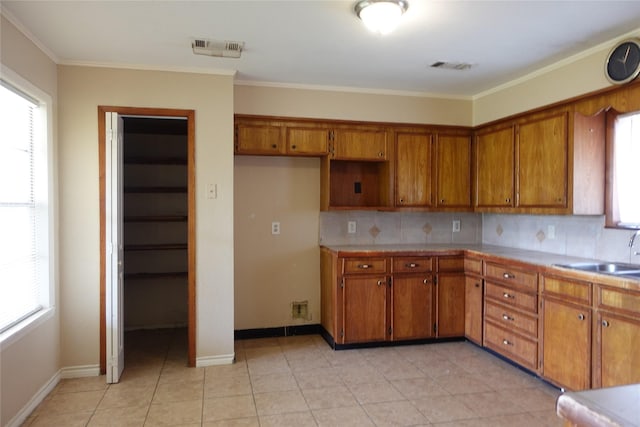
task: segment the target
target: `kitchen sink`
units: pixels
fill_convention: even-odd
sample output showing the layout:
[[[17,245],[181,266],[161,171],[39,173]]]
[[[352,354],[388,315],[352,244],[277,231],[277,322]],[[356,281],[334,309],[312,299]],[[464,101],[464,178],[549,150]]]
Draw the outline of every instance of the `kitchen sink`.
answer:
[[[557,264],[554,266],[560,267],[584,271],[621,276],[628,276],[640,278],[640,265],[621,263],[591,263],[587,262],[585,263]]]

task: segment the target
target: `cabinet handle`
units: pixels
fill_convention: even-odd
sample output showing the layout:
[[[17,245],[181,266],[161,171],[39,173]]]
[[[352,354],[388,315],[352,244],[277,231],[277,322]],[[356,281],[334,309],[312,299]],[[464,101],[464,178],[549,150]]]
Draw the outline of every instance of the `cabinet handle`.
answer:
[[[513,343],[507,340],[508,339],[503,339],[503,342],[501,342],[505,345],[513,346]]]
[[[368,269],[372,267],[368,264],[359,264],[357,267],[360,269]]]
[[[510,294],[505,292],[504,294],[503,292],[503,297],[506,298],[512,299],[516,297]]]
[[[581,314],[578,314],[577,318],[579,319],[577,320],[583,321],[585,318],[584,314],[580,313]]]
[[[380,157],[384,157],[384,151],[383,153],[382,151],[378,153],[379,158]]]
[[[503,316],[502,316],[504,320],[508,321],[512,321],[516,320],[514,318],[507,315],[508,314],[503,314]]]
[[[479,283],[475,283],[475,287],[478,288],[480,287],[480,284]]]
[[[423,284],[428,285],[430,282],[428,278],[426,278],[423,280]]]
[[[505,201],[506,203],[510,203],[511,201],[511,199],[510,198],[506,198]]]
[[[291,147],[294,151],[296,149],[296,145],[292,145]]]
[[[377,286],[381,286],[385,284],[385,281],[381,280],[378,280],[377,282]]]
[[[276,144],[272,144],[272,148],[275,149],[277,148],[277,145]]]
[[[404,203],[404,199],[402,198],[401,197],[399,201],[402,205]]]
[[[602,322],[602,326],[605,327],[609,327],[610,325],[610,324],[607,320],[603,320]]]
[[[404,265],[406,266],[404,267],[411,268],[416,268],[420,265],[416,263],[408,263]]]
[[[445,199],[441,199],[440,202],[441,204],[445,204]]]
[[[503,273],[503,275],[504,279],[514,279],[515,277],[515,275],[511,273],[507,272]]]

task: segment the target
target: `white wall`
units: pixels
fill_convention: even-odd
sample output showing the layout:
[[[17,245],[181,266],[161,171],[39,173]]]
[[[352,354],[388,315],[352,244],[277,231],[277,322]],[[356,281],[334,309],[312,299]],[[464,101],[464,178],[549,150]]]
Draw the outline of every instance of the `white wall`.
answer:
[[[59,313],[59,304],[52,317],[8,345],[3,344],[0,350],[0,425],[5,426],[21,412],[40,391],[46,389],[50,382],[56,380],[60,368]],[[1,15],[0,30],[0,62],[36,87],[51,96],[53,104],[53,139],[51,147],[55,158],[56,154],[57,74],[55,63],[31,42],[10,22]],[[56,303],[59,302],[58,293],[58,272],[55,265],[55,282],[53,287]],[[54,243],[57,251],[58,224],[54,222]],[[54,196],[58,195],[54,169]],[[56,202],[55,198],[49,202],[54,203],[54,212]]]
[[[228,76],[67,66],[60,66],[58,71],[60,171],[61,269],[62,286],[61,341],[63,366],[92,365],[99,364],[99,198],[97,109],[98,105],[164,108],[194,109],[196,122],[195,141],[196,163],[196,325],[196,363],[205,363],[211,359],[231,357],[233,350],[233,77]],[[206,199],[205,190],[207,183],[217,183],[218,199]]]

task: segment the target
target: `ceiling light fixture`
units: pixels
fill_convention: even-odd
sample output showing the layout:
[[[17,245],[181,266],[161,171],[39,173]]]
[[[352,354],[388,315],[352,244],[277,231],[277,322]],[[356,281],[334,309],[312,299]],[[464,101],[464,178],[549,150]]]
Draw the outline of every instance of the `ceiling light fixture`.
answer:
[[[397,26],[402,16],[408,8],[408,1],[404,0],[362,0],[355,4],[354,10],[356,14],[371,31],[378,33],[382,35],[387,34],[394,30]]]

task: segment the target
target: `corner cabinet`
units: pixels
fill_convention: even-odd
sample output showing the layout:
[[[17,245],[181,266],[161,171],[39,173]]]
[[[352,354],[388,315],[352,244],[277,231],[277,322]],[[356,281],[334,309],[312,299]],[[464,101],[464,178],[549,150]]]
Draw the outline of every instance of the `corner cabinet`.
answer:
[[[528,115],[480,129],[475,133],[474,148],[475,160],[473,169],[475,182],[474,207],[477,211],[486,212],[539,213],[556,214],[602,214],[604,210],[604,137],[605,125],[603,112],[593,116],[584,116],[567,108],[562,108]]]

